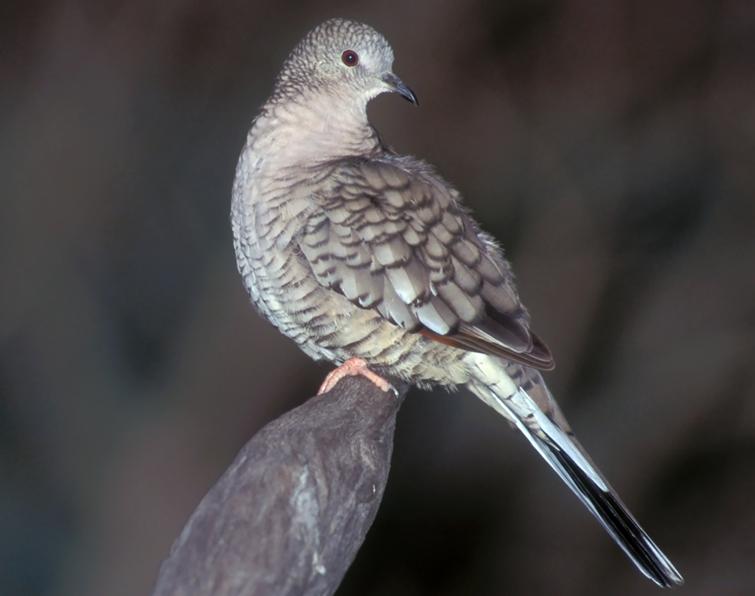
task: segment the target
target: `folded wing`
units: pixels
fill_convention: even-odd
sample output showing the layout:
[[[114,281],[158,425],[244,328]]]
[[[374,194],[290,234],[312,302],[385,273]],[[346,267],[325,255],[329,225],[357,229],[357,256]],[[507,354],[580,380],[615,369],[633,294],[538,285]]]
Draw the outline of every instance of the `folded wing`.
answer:
[[[458,193],[422,163],[397,158],[393,160],[349,160],[336,164],[333,173],[313,198],[319,207],[307,222],[299,237],[299,247],[320,283],[342,294],[359,307],[377,310],[385,319],[408,330],[421,333],[427,337],[466,350],[492,354],[542,369],[553,368],[553,359],[547,347],[529,329],[528,315],[519,300],[510,269],[499,250],[458,204]]]

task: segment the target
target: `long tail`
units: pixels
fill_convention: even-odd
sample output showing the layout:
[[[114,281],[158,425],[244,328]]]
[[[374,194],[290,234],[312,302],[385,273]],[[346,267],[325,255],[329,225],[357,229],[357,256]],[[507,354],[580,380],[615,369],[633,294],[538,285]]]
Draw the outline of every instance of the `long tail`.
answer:
[[[481,399],[514,424],[596,518],[642,573],[661,587],[673,587],[683,584],[683,578],[669,560],[640,526],[599,471],[571,432],[557,405],[537,372],[515,365],[520,374],[530,377],[523,381],[514,374],[509,376],[503,363],[488,356],[474,354],[471,358],[476,380],[469,388]]]

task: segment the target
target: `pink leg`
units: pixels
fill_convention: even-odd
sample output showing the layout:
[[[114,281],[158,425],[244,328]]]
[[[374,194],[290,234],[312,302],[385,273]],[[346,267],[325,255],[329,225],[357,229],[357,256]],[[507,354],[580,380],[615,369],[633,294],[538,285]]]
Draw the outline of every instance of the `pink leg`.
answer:
[[[366,362],[359,358],[351,358],[329,373],[320,387],[317,396],[326,393],[333,389],[342,378],[349,376],[361,375],[369,380],[380,389],[385,392],[391,391],[398,396],[397,390],[387,381],[369,369]]]

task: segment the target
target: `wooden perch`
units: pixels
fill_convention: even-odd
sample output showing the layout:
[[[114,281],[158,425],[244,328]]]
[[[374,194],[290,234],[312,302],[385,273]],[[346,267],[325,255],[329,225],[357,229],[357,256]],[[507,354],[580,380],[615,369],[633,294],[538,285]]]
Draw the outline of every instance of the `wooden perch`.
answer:
[[[381,391],[364,378],[352,377],[342,380],[330,393],[311,399],[265,426],[245,445],[232,464],[199,504],[174,544],[167,559],[162,563],[153,595],[219,596],[274,595],[329,595],[336,590],[363,541],[381,502],[389,471],[396,415],[406,391],[405,387],[399,397]]]

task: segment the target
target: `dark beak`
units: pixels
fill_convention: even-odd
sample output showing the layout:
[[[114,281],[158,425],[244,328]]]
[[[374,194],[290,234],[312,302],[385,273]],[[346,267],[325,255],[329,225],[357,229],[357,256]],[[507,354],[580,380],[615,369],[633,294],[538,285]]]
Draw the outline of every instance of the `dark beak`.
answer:
[[[415,105],[419,105],[417,98],[413,91],[408,86],[403,83],[399,77],[392,73],[388,73],[381,78],[393,91],[398,93],[408,101]]]

